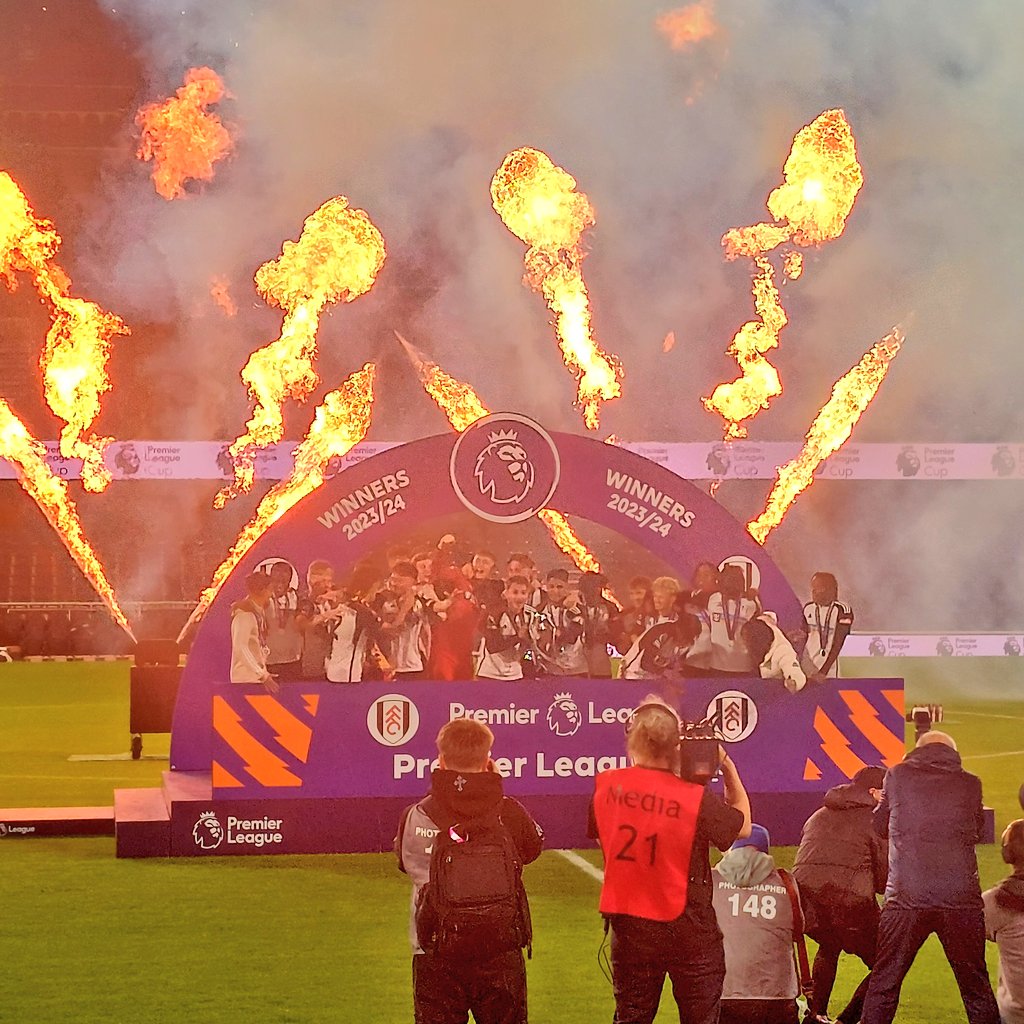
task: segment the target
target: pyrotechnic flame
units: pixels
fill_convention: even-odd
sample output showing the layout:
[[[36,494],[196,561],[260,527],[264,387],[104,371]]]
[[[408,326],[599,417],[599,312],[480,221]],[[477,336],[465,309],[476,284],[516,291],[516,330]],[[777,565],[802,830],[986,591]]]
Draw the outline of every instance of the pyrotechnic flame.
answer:
[[[112,338],[131,333],[118,316],[106,312],[92,302],[71,296],[69,276],[52,260],[62,241],[51,222],[36,218],[24,194],[10,176],[0,171],[0,273],[12,289],[16,285],[15,272],[28,272],[38,293],[51,306],[51,325],[40,360],[45,398],[52,412],[66,423],[61,431],[60,447],[63,457],[83,459],[82,478],[86,491],[104,491],[112,476],[103,461],[104,451],[113,439],[89,433],[100,413],[102,396],[112,387],[106,368]]]
[[[655,22],[656,28],[666,39],[673,50],[681,51],[692,45],[716,34],[719,27],[714,18],[712,0],[701,0],[695,3],[658,15]]]
[[[784,184],[772,191],[766,205],[779,224],[761,223],[728,231],[722,238],[728,260],[745,255],[753,258],[758,268],[752,288],[759,319],[746,323],[734,337],[729,350],[736,359],[743,376],[718,386],[710,397],[702,400],[706,408],[724,417],[726,440],[746,437],[748,429],[740,424],[767,407],[783,389],[777,370],[764,355],[778,344],[778,334],[788,321],[774,279],[773,267],[765,254],[787,241],[799,246],[817,245],[840,236],[864,179],[856,155],[853,135],[841,109],[827,110],[797,133],[784,167]],[[802,253],[790,252],[783,256],[784,271],[792,280],[800,277],[803,267]]]
[[[721,415],[726,422],[726,439],[744,438],[748,430],[740,424],[768,406],[771,399],[781,393],[782,387],[777,370],[765,357],[765,353],[778,345],[780,330],[788,323],[775,282],[772,264],[765,257],[757,257],[758,273],[753,280],[753,295],[758,318],[744,324],[735,335],[729,348],[743,373],[738,379],[717,386],[711,397],[702,400],[706,408]]]
[[[747,227],[730,229],[723,238],[727,258],[759,255],[787,241],[800,246],[820,245],[841,235],[863,182],[863,174],[857,159],[853,133],[841,109],[832,109],[824,112],[797,133],[784,167],[784,183],[772,191],[767,200],[767,208],[778,224],[761,223]]]
[[[210,294],[213,299],[229,318],[237,315],[237,307],[230,293],[229,281],[222,277],[214,277],[211,281]]]
[[[555,165],[545,153],[526,147],[509,152],[491,183],[492,205],[510,231],[527,244],[525,282],[542,294],[555,316],[554,324],[564,362],[578,380],[577,404],[581,407],[586,426],[595,431],[599,425],[601,402],[620,397],[622,369],[617,359],[601,350],[592,336],[590,301],[580,267],[584,256],[580,243],[583,230],[594,223],[594,212],[586,195],[576,190],[576,181],[566,170]]]
[[[21,486],[35,502],[53,528],[76,563],[109,609],[116,622],[134,639],[128,619],[119,607],[113,590],[106,578],[102,565],[85,536],[75,505],[69,494],[67,484],[53,473],[45,461],[45,447],[35,439],[5,401],[0,397],[0,457],[8,460],[14,466]]]
[[[186,74],[184,85],[178,88],[174,97],[144,106],[138,112],[135,119],[142,132],[137,156],[144,161],[153,161],[152,179],[157,192],[165,199],[172,200],[184,195],[184,184],[190,180],[213,180],[215,163],[230,153],[233,144],[230,133],[216,114],[205,109],[225,98],[224,82],[217,73],[208,67],[191,68]]]
[[[368,363],[347,378],[338,389],[328,393],[315,412],[313,421],[303,440],[295,449],[293,469],[288,478],[275,485],[261,500],[253,517],[243,528],[226,558],[216,570],[210,584],[204,591],[178,639],[182,640],[195,622],[201,618],[233,570],[267,529],[305,496],[322,485],[329,460],[344,456],[365,437],[370,425],[374,397],[375,365]]]
[[[761,515],[747,524],[748,531],[757,542],[763,544],[771,530],[780,524],[796,497],[812,483],[816,468],[847,441],[861,416],[875,396],[905,338],[898,326],[867,352],[860,361],[833,385],[831,397],[815,418],[806,436],[806,442],[800,455],[778,469],[777,478]]]
[[[395,334],[418,373],[423,387],[445,415],[454,429],[460,433],[477,420],[489,415],[490,411],[469,384],[453,378],[412,345],[397,330]],[[543,509],[538,514],[558,547],[569,556],[580,570],[586,572],[601,572],[599,562],[577,535],[563,514],[550,509]]]
[[[286,310],[280,337],[251,355],[241,374],[256,405],[245,430],[228,449],[234,463],[234,480],[216,495],[214,506],[220,509],[232,498],[251,489],[254,480],[255,450],[280,441],[283,435],[283,404],[287,399],[304,400],[320,382],[313,363],[317,353],[316,336],[321,314],[326,304],[352,300],[370,290],[387,256],[383,238],[364,211],[350,208],[348,199],[340,195],[329,200],[306,219],[298,242],[285,241],[281,256],[260,266],[255,276],[256,287],[269,304]]]

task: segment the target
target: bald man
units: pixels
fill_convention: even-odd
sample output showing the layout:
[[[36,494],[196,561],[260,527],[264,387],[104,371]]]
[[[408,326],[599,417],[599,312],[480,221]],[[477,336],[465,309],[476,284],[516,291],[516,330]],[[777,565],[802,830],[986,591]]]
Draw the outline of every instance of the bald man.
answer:
[[[982,839],[984,820],[980,779],[964,771],[955,741],[947,733],[931,731],[921,735],[914,750],[886,773],[882,797],[873,817],[876,831],[888,841],[889,874],[878,934],[877,956],[863,1007],[862,1024],[891,1024],[896,1013],[902,982],[928,935],[935,933],[953,970],[970,1024],[999,1024],[1000,1018],[985,963],[985,921],[974,845]]]
[[[999,978],[996,996],[1003,1024],[1024,1024],[1024,819],[1017,819],[1009,824],[1001,838],[1002,858],[1012,869],[1012,873],[998,885],[983,894],[987,937],[998,945],[999,953]]]

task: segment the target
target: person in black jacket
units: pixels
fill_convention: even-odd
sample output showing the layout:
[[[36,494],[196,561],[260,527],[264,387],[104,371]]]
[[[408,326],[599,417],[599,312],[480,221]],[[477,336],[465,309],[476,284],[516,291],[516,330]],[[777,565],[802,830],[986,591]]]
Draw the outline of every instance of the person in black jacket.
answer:
[[[413,988],[415,1024],[449,1024],[453,1021],[466,1021],[471,1011],[477,1024],[527,1024],[527,1000],[525,965],[521,947],[498,950],[485,958],[459,960],[435,951],[423,951],[417,940],[416,912],[419,894],[429,880],[433,848],[442,830],[454,839],[453,830],[471,831],[479,824],[503,828],[511,838],[521,864],[531,863],[540,855],[544,833],[518,801],[503,795],[502,780],[491,757],[493,734],[485,724],[462,717],[448,722],[438,733],[439,767],[432,772],[430,795],[404,810],[394,844],[400,870],[408,874],[413,882],[409,937],[413,948]]]
[[[933,731],[923,734],[906,758],[887,772],[874,826],[889,842],[889,872],[885,904],[880,918],[877,955],[863,1009],[862,1024],[891,1024],[896,1012],[902,982],[928,935],[936,933],[955,976],[970,1024],[999,1024],[999,1014],[986,967],[985,954],[985,926],[975,847],[983,835],[984,819],[980,779],[964,771],[953,739],[945,733]]]
[[[805,931],[819,944],[812,970],[813,989],[805,1021],[827,1021],[828,1004],[834,984],[840,953],[845,952],[858,956],[870,970],[875,958],[879,915],[876,893],[884,892],[887,878],[887,845],[873,830],[872,815],[881,796],[885,770],[882,766],[867,766],[856,773],[850,783],[831,788],[825,795],[824,806],[812,814],[804,826],[792,873],[798,881],[805,915]],[[835,1019],[842,1024],[855,1024],[859,1020],[870,974],[865,976],[846,1007]]]

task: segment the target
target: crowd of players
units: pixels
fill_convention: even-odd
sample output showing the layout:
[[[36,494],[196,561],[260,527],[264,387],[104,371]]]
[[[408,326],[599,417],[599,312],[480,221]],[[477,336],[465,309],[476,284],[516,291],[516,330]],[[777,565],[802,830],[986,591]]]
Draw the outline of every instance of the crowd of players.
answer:
[[[835,576],[821,571],[813,576],[802,629],[787,636],[749,583],[742,565],[699,562],[689,582],[669,576],[629,578],[622,605],[607,589],[608,579],[597,573],[575,574],[560,566],[542,572],[527,553],[515,552],[500,567],[494,553],[483,549],[460,557],[454,536],[446,535],[436,547],[419,551],[398,547],[387,550],[387,573],[371,564],[360,566],[343,582],[327,560],[310,563],[303,586],[293,565],[283,560],[269,560],[246,580],[247,596],[233,606],[231,681],[268,683],[301,678],[343,683],[377,679],[516,680],[540,676],[648,679],[685,676],[752,675],[780,679],[792,693],[803,688],[808,679],[837,674],[838,656],[854,622],[850,606],[839,600]]]

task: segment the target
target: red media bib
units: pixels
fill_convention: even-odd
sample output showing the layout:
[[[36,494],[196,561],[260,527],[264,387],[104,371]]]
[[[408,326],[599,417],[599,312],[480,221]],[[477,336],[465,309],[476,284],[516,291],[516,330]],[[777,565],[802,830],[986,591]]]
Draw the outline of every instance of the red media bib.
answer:
[[[668,921],[680,916],[686,905],[690,859],[704,787],[680,779],[667,771],[637,767],[605,771],[597,776],[594,809],[605,865],[605,872],[599,908],[603,914],[624,914],[656,921]]]

